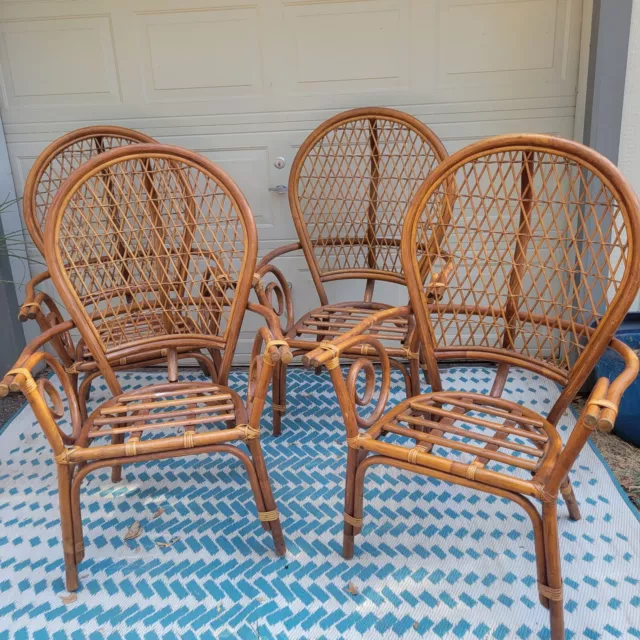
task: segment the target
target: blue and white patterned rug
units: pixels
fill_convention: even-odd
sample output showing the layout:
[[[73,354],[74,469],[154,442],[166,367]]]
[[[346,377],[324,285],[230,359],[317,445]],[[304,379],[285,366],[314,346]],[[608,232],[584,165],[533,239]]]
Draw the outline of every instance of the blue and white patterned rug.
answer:
[[[287,558],[276,558],[270,538],[256,518],[248,483],[238,460],[227,456],[200,456],[125,466],[123,483],[111,484],[108,469],[89,476],[82,488],[86,557],[80,567],[81,587],[74,602],[64,590],[55,473],[50,450],[28,406],[10,422],[0,436],[0,638],[244,638],[545,638],[549,636],[547,611],[538,603],[531,530],[523,511],[503,500],[423,477],[378,467],[371,470],[366,484],[364,532],[356,538],[356,555],[351,562],[341,558],[343,475],[346,451],[343,429],[329,378],[306,370],[289,369],[289,407],[280,439],[270,436],[270,420],[265,412],[263,445],[283,523],[288,549]],[[571,474],[584,519],[571,523],[562,506],[560,527],[564,575],[567,638],[640,638],[640,525],[637,513],[621,493],[596,450],[587,447]],[[505,394],[544,413],[558,393],[554,385],[530,373],[514,369]],[[444,377],[447,388],[487,391],[493,376],[484,368],[447,369]],[[122,378],[126,388],[162,380],[162,374],[137,373]],[[135,520],[142,525],[143,535],[126,543],[122,538]],[[233,387],[246,389],[246,373],[239,371],[232,374]],[[575,420],[567,415],[560,426],[566,438]],[[93,401],[105,400],[105,387],[94,391]],[[396,399],[404,397],[396,378]]]

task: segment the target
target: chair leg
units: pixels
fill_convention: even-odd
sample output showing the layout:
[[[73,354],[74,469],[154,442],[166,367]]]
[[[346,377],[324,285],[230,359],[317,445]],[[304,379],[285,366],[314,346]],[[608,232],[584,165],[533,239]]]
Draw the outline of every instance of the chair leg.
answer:
[[[350,560],[354,554],[354,542],[355,532],[354,525],[345,518],[349,517],[353,520],[356,516],[354,511],[355,499],[356,471],[358,467],[359,451],[350,447],[347,449],[347,459],[345,483],[344,514],[345,516],[343,538],[343,557]]]
[[[411,398],[420,394],[420,368],[418,359],[414,358],[409,361],[409,368],[411,383]]]
[[[76,476],[71,484],[71,492],[70,496],[74,538],[75,561],[77,566],[84,559],[85,553],[81,511],[80,494],[80,490],[82,478],[79,481]]]
[[[262,452],[259,439],[251,439],[247,443],[251,455],[262,493],[267,512],[277,512],[277,506],[273,494],[266,466]],[[276,518],[268,522],[272,535],[276,554],[283,557],[286,553],[286,547],[279,516],[278,514]]]
[[[88,413],[87,405],[88,403],[92,385],[92,381],[96,376],[90,373],[87,373],[84,378],[78,389],[78,399],[81,416],[83,422],[87,419]]]
[[[122,465],[115,465],[111,468],[112,470],[111,475],[111,479],[113,483],[117,483],[121,481],[122,477]],[[124,434],[118,434],[116,435],[112,435],[111,440],[112,445],[122,444],[124,441]]]
[[[544,537],[545,555],[547,574],[546,594],[549,599],[550,624],[552,640],[564,640],[564,617],[562,587],[562,579],[557,517],[557,503],[543,503],[542,514]]]
[[[560,488],[560,491],[566,503],[570,519],[573,521],[577,521],[581,519],[581,515],[571,482],[567,475]]]
[[[285,411],[286,403],[286,365],[281,362],[277,362],[273,370],[272,387],[272,393],[273,435],[277,436],[281,434],[281,421]]]
[[[74,591],[78,589],[78,571],[75,556],[73,519],[71,504],[71,465],[61,464],[57,466],[58,478],[58,483],[60,510],[60,518],[62,534],[63,553],[65,568],[65,583],[67,591]]]

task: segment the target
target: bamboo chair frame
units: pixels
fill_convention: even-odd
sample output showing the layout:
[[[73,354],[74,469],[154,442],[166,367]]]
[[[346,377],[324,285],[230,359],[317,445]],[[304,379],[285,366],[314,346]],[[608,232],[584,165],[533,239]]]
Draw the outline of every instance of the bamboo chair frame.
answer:
[[[48,215],[45,233],[45,253],[53,281],[73,320],[51,327],[28,346],[0,386],[0,395],[20,389],[26,396],[52,448],[57,470],[67,590],[78,588],[78,566],[84,556],[80,499],[81,482],[89,472],[110,465],[119,479],[122,464],[204,453],[232,454],[244,464],[252,488],[260,521],[273,538],[277,555],[285,554],[285,543],[260,444],[260,419],[275,363],[292,357],[273,311],[248,301],[257,259],[257,236],[252,212],[242,193],[227,175],[207,159],[192,152],[167,145],[141,144],[106,151],[75,170],[59,189]],[[76,326],[113,396],[87,416],[82,412],[73,377],[60,361],[42,348]],[[259,329],[253,348],[246,405],[226,383],[244,314],[248,310],[262,315],[268,325]],[[120,358],[134,358],[160,352],[167,364],[168,382],[123,393],[115,373]],[[178,355],[193,354],[202,348],[223,352],[215,383],[179,382]],[[131,316],[161,309],[163,322],[154,327],[154,334],[102,330],[104,316],[126,323]],[[60,380],[69,405],[71,433],[64,432],[56,422],[64,413],[61,396],[48,380],[33,381],[33,368],[44,362],[50,365]],[[236,446],[244,441],[249,454]]]
[[[116,126],[101,125],[82,128],[70,132],[55,140],[39,155],[30,171],[25,184],[23,203],[23,215],[28,232],[34,244],[43,257],[45,253],[45,225],[47,214],[60,187],[66,178],[85,162],[113,148],[134,144],[156,143],[154,139],[138,131]],[[38,290],[50,277],[49,271],[45,270],[31,279],[25,288],[25,299],[19,311],[19,319],[23,322],[35,320],[43,332],[63,322],[65,318],[57,303],[46,292]],[[77,382],[78,374],[85,373],[80,395],[81,405],[84,411],[93,380],[101,374],[89,357],[82,339],[75,345],[68,332],[53,337],[51,345],[60,359]],[[165,362],[160,353],[145,355],[123,364],[120,368],[125,369],[137,366],[145,366]],[[203,368],[208,370],[208,366],[201,357],[197,356]]]
[[[613,337],[640,287],[640,204],[630,185],[611,162],[578,143],[542,135],[512,135],[475,143],[451,156],[426,179],[409,208],[402,236],[402,259],[410,296],[410,306],[383,311],[331,342],[326,342],[305,357],[306,364],[329,369],[345,422],[348,448],[345,495],[343,554],[348,559],[354,554],[354,536],[362,531],[364,475],[372,465],[388,465],[506,498],[524,509],[533,525],[540,602],[549,609],[552,639],[564,638],[563,599],[557,511],[559,494],[565,498],[572,520],[581,516],[567,475],[593,430],[612,430],[620,399],[638,373],[638,358],[632,349]],[[390,363],[380,342],[365,334],[369,326],[384,319],[414,317],[433,392],[415,396],[388,410]],[[562,392],[546,417],[501,397],[511,365],[541,374],[561,385]],[[607,346],[624,358],[625,370],[613,381],[599,378],[567,442],[564,446],[555,427]],[[485,361],[498,366],[490,394],[443,390],[437,362],[444,359]],[[376,352],[382,373],[377,400],[373,360],[362,357],[352,364],[345,380],[340,364],[341,355],[364,343]],[[416,244],[428,242],[427,270],[416,257]],[[406,438],[407,446],[383,441],[386,433]],[[359,395],[356,380],[364,372],[365,392]],[[375,405],[367,417],[359,415],[359,406]],[[427,300],[435,281],[436,299]],[[532,498],[542,502],[541,512],[533,505]]]
[[[288,191],[290,206],[299,241],[279,248],[265,255],[258,265],[255,282],[256,292],[261,303],[273,309],[282,318],[285,334],[294,356],[302,355],[315,348],[320,341],[333,338],[356,326],[363,318],[391,306],[373,301],[374,287],[378,280],[405,285],[400,258],[400,232],[405,211],[416,190],[432,169],[447,157],[446,150],[437,136],[419,120],[405,113],[385,108],[360,108],[341,113],[323,123],[310,134],[298,151],[291,167]],[[393,366],[402,371],[408,395],[419,393],[420,384],[419,355],[412,346],[417,339],[412,318],[395,319],[371,329],[371,335],[385,341]],[[293,303],[285,276],[272,262],[276,258],[302,249],[313,280],[321,306],[295,320]],[[365,279],[363,300],[330,304],[324,283],[333,281]],[[281,418],[286,410],[286,366],[280,362],[274,373],[273,400],[273,433],[279,435],[281,428]]]

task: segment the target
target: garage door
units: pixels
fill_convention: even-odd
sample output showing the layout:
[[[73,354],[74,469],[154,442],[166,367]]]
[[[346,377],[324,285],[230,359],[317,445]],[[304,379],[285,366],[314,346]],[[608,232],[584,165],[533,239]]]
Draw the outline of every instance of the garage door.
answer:
[[[381,105],[404,109],[433,128],[451,152],[475,140],[492,135],[511,132],[539,132],[574,137],[583,1],[579,0],[225,0],[0,0],[0,61],[2,88],[2,116],[15,183],[19,194],[34,158],[50,141],[71,129],[97,123],[110,123],[138,129],[163,142],[180,145],[204,154],[227,170],[245,192],[257,220],[262,254],[296,238],[285,195],[271,192],[267,188],[287,183],[289,167],[299,145],[314,127],[338,111],[356,106]],[[293,255],[278,262],[292,282],[297,315],[317,304],[311,279],[302,257]],[[239,347],[239,357],[249,353],[256,322],[246,322]],[[337,300],[360,295],[363,286],[333,287]],[[377,298],[405,303],[406,291],[380,289]],[[277,169],[274,161],[284,157],[285,168]],[[43,268],[33,263],[32,273]]]

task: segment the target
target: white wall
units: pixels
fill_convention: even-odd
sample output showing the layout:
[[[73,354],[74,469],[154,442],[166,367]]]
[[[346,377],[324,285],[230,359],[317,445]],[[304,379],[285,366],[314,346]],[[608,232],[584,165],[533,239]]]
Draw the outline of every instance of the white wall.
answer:
[[[618,165],[622,172],[630,181],[636,192],[640,193],[640,0],[634,0],[631,21],[629,47],[621,129]],[[635,308],[640,310],[640,295],[635,304]]]

